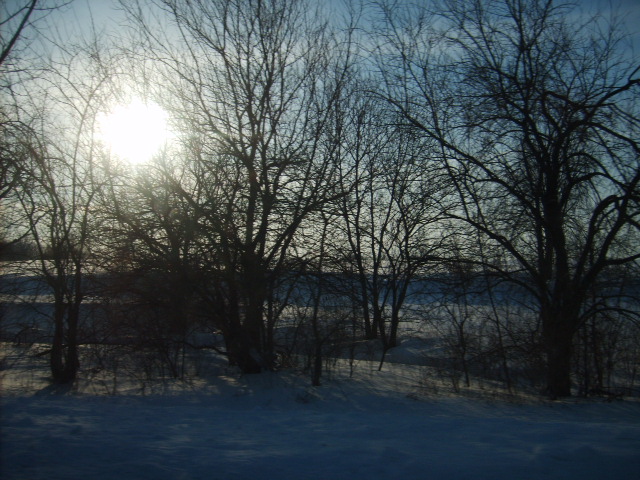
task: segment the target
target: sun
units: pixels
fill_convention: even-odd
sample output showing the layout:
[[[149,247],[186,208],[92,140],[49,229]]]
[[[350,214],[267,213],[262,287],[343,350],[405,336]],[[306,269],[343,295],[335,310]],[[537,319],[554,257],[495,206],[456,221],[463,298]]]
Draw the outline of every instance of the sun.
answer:
[[[140,99],[134,99],[128,103],[118,105],[98,117],[98,134],[102,142],[110,151],[121,159],[134,164],[146,163],[167,144],[172,136],[168,124],[168,115],[158,104],[151,102],[145,102]]]

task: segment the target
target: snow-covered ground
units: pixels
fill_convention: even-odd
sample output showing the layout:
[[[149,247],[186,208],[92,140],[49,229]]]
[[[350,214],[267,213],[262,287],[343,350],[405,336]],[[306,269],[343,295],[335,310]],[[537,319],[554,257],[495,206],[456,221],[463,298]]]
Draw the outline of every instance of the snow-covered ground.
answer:
[[[219,365],[209,373],[186,383],[165,383],[147,386],[144,396],[137,388],[120,385],[118,396],[105,395],[108,388],[82,380],[74,391],[59,391],[48,386],[42,370],[7,369],[3,373],[0,474],[1,479],[325,479],[627,479],[640,478],[640,402],[630,400],[546,402],[522,397],[516,400],[492,399],[486,394],[475,396],[435,395],[426,368],[390,362],[378,373],[376,362],[357,362],[352,379],[345,361],[320,388],[311,388],[307,377],[287,372],[242,376]]]

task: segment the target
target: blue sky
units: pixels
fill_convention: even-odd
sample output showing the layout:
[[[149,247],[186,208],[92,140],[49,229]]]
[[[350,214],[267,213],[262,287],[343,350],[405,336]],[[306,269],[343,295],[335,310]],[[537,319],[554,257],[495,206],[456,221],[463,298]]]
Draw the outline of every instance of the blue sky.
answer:
[[[618,14],[633,37],[633,42],[638,53],[640,56],[640,0],[573,0],[587,12],[599,13],[606,18],[613,12]],[[65,15],[69,15],[69,21],[88,25],[91,17],[90,12],[98,29],[104,28],[109,31],[117,31],[119,22],[122,18],[122,13],[116,10],[117,0],[75,0],[71,9]],[[342,0],[332,0],[338,2]]]
[[[122,19],[121,15],[116,9],[118,3],[117,0],[75,0],[62,12],[56,14],[56,19],[63,23],[76,23],[88,25],[91,11],[96,25],[116,30],[118,21]],[[572,0],[587,10],[607,15],[612,10],[619,9],[629,29],[634,30],[636,34],[640,34],[640,0]],[[6,5],[23,5],[28,0],[9,0]],[[54,3],[55,0],[47,0],[44,5]],[[59,2],[64,0],[56,0]]]
[[[117,10],[118,0],[74,0],[71,4],[58,11],[53,12],[48,19],[49,24],[55,25],[63,36],[73,37],[89,32],[92,18],[97,31],[117,36],[120,31],[120,25],[124,18],[122,13]],[[574,0],[586,14],[593,13],[598,13],[608,18],[612,12],[617,12],[632,36],[635,51],[640,59],[640,0]],[[4,8],[14,12],[17,5],[24,5],[29,0],[8,0],[0,10],[5,18]],[[43,0],[44,6],[58,3],[62,3],[66,0]],[[330,0],[337,3],[344,0]]]

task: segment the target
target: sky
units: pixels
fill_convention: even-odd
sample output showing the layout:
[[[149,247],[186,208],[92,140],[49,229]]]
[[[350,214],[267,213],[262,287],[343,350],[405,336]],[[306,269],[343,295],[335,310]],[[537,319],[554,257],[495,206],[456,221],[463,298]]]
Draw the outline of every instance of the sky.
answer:
[[[72,0],[69,5],[51,15],[50,20],[54,23],[64,26],[71,31],[87,31],[92,19],[98,31],[104,30],[110,33],[117,34],[123,19],[123,13],[118,11],[118,0]],[[629,30],[636,39],[634,43],[640,47],[640,0],[573,0],[588,12],[599,13],[606,17],[612,12],[618,12]],[[16,5],[23,5],[29,0],[9,0],[6,4],[9,9],[14,9]],[[66,0],[44,0],[45,5],[63,2]],[[332,0],[337,3],[342,0]]]

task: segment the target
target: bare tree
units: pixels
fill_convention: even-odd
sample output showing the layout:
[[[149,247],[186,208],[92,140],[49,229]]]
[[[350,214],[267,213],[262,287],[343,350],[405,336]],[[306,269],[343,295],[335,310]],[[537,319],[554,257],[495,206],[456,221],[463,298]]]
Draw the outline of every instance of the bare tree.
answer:
[[[103,181],[98,173],[96,161],[100,153],[94,137],[96,114],[101,106],[111,76],[105,65],[92,62],[96,52],[67,46],[37,81],[30,84],[32,104],[23,106],[38,122],[21,141],[24,146],[20,180],[16,194],[22,209],[24,223],[37,250],[37,271],[48,285],[53,298],[52,333],[50,360],[53,381],[67,384],[75,379],[80,365],[78,347],[81,322],[81,305],[84,299],[86,286],[85,278],[91,254],[90,241],[93,223],[97,220],[92,209],[95,196]]]
[[[446,178],[438,163],[432,161],[432,144],[399,125],[396,113],[388,110],[369,94],[368,90],[361,87],[342,103],[344,109],[341,142],[341,164],[343,196],[338,206],[343,220],[346,249],[345,257],[352,263],[350,270],[356,273],[358,292],[364,323],[365,337],[381,339],[384,353],[398,344],[398,330],[404,303],[411,291],[410,284],[426,271],[426,265],[435,259],[443,236],[443,230],[438,224],[443,218],[446,203]]]
[[[186,177],[173,179],[173,188],[191,205],[198,219],[199,251],[205,252],[201,265],[211,278],[212,315],[225,336],[229,358],[245,372],[257,372],[273,364],[272,328],[266,328],[264,310],[273,276],[283,267],[289,248],[303,220],[333,195],[334,166],[329,151],[322,142],[324,125],[340,82],[341,66],[330,54],[335,42],[321,16],[304,1],[166,1],[156,2],[176,26],[173,36],[160,37],[150,26],[140,9],[130,8],[129,12],[145,35],[147,55],[157,69],[165,105],[183,122],[183,157],[189,170]]]
[[[37,69],[32,55],[27,50],[30,44],[40,33],[39,28],[44,26],[43,21],[49,13],[63,6],[65,3],[49,3],[45,5],[37,0],[29,0],[22,2],[5,2],[0,8],[0,28],[4,34],[0,38],[0,92],[2,100],[0,106],[0,201],[3,209],[2,236],[1,245],[10,244],[20,240],[23,236],[16,232],[15,223],[10,213],[16,210],[6,205],[13,201],[8,199],[18,182],[22,172],[21,167],[24,162],[26,148],[23,140],[33,134],[31,122],[25,117],[20,101],[25,92],[19,86],[31,77]]]
[[[160,153],[153,163],[139,170],[126,166],[110,165],[109,170],[110,182],[99,194],[99,210],[102,218],[100,248],[103,252],[103,269],[109,273],[105,286],[105,293],[126,305],[124,309],[117,309],[117,318],[109,328],[109,334],[116,343],[128,337],[128,343],[139,352],[147,352],[149,357],[155,354],[157,363],[162,368],[167,367],[171,377],[182,377],[185,369],[184,354],[192,339],[191,334],[199,324],[200,316],[196,314],[196,298],[204,299],[214,311],[217,307],[214,294],[209,290],[215,287],[215,279],[204,277],[203,263],[214,261],[208,249],[199,247],[203,243],[199,226],[200,218],[195,210],[199,197],[197,190],[187,190],[190,182],[184,178],[190,174],[180,161],[172,162],[170,158]],[[205,328],[215,329],[215,322],[208,322]]]
[[[386,68],[386,97],[416,130],[440,143],[443,161],[454,182],[463,206],[451,218],[472,228],[486,240],[483,263],[493,274],[520,285],[537,304],[547,362],[547,390],[551,396],[571,395],[571,362],[574,336],[593,308],[591,294],[599,279],[613,268],[638,261],[640,154],[638,136],[640,124],[637,107],[640,67],[620,49],[620,30],[596,19],[577,26],[570,7],[547,0],[477,0],[470,2],[444,2],[435,22],[413,23],[411,29],[392,22],[384,48],[395,52],[395,68]],[[495,262],[505,251],[509,257],[507,261]],[[434,33],[436,27],[443,32],[438,38]]]

